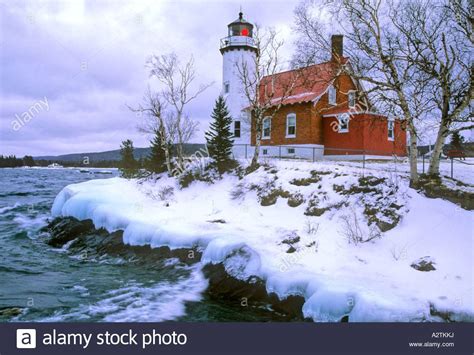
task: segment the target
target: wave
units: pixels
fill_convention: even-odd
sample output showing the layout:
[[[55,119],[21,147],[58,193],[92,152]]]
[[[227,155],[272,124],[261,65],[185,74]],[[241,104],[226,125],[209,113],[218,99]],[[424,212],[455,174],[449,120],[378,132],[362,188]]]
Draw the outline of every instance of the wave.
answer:
[[[21,206],[22,206],[22,204],[16,203],[12,206],[8,206],[2,207],[0,209],[0,213],[2,213],[2,214],[9,211],[13,210]]]
[[[15,273],[23,274],[28,275],[38,275],[43,273],[40,271],[32,271],[25,269],[21,269],[10,267],[0,266],[0,272]]]
[[[13,221],[20,225],[21,228],[25,229],[29,232],[44,226],[46,221],[48,217],[48,215],[41,215],[37,217],[31,218],[27,216],[23,215],[19,215],[13,219]]]
[[[53,322],[95,319],[107,322],[157,322],[173,320],[186,315],[186,302],[199,302],[202,298],[202,294],[208,286],[208,280],[204,277],[200,264],[189,268],[190,274],[175,281],[164,281],[148,286],[134,282],[128,283],[125,287],[109,291],[105,294],[105,298],[93,304],[80,306],[66,313],[60,311],[49,317],[39,320],[45,322]],[[78,288],[79,292],[85,290]]]
[[[34,193],[32,192],[12,192],[8,193],[4,193],[0,194],[0,199],[1,197],[18,196],[28,196]]]

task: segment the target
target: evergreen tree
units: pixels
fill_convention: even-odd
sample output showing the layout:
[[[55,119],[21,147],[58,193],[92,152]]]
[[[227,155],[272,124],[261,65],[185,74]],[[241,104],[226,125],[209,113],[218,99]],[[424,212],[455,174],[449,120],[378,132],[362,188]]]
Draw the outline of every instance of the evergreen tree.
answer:
[[[36,165],[34,160],[32,156],[25,155],[23,158],[23,165],[26,166],[34,166]]]
[[[211,117],[213,120],[210,125],[210,129],[205,134],[209,154],[213,161],[213,162],[221,173],[227,170],[233,166],[234,161],[231,157],[233,142],[231,128],[232,119],[229,114],[224,98],[220,95],[216,101]]]
[[[460,150],[462,150],[462,144],[464,141],[464,137],[463,137],[459,134],[460,133],[455,131],[455,132],[452,133],[451,139],[451,143],[452,148]]]
[[[134,157],[134,151],[133,142],[129,139],[122,142],[120,149],[121,156],[120,169],[123,177],[128,178],[132,178],[137,174],[138,170],[138,163]]]
[[[167,171],[166,162],[166,156],[164,151],[161,145],[161,135],[159,130],[155,130],[155,135],[151,141],[150,152],[149,156],[148,156],[145,164],[148,171],[156,173],[161,173]]]

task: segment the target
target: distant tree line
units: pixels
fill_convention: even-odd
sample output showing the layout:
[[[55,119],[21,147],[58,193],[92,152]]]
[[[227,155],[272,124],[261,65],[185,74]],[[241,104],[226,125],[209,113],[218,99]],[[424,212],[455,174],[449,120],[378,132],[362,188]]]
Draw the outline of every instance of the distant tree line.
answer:
[[[74,161],[49,160],[43,159],[36,160],[31,156],[27,155],[22,158],[18,158],[14,155],[0,155],[0,168],[27,167],[31,167],[36,166],[41,167],[45,167],[53,163],[56,163],[63,166],[68,167],[83,167],[106,168],[116,168],[120,167],[120,162],[116,160],[109,160],[91,161],[86,164],[82,162]],[[138,167],[142,167],[143,163],[142,159],[137,161]]]
[[[18,158],[14,155],[4,156],[5,155],[0,155],[0,168],[9,167],[35,166],[36,165],[34,160],[33,160],[32,156],[27,156],[27,155],[22,158]]]
[[[109,160],[91,161],[87,164],[80,161],[75,161],[49,160],[41,159],[39,160],[35,160],[36,166],[45,167],[53,163],[56,163],[65,167],[73,167],[96,168],[119,168],[119,161],[115,160]]]

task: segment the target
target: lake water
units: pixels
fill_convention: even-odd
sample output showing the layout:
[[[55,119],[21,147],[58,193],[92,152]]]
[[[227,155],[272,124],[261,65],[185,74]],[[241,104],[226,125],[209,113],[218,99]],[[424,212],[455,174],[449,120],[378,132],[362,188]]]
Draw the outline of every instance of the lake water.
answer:
[[[206,292],[207,281],[201,272],[200,265],[187,266],[176,259],[166,259],[147,267],[142,264],[123,260],[112,256],[84,257],[64,248],[54,248],[44,243],[48,235],[40,231],[51,217],[50,210],[55,197],[60,190],[67,185],[92,179],[109,178],[118,174],[114,169],[92,169],[82,172],[78,169],[18,169],[0,169],[0,321],[160,321],[169,320],[192,321],[263,321],[278,320],[276,315],[262,306],[251,308],[223,300],[210,299]]]

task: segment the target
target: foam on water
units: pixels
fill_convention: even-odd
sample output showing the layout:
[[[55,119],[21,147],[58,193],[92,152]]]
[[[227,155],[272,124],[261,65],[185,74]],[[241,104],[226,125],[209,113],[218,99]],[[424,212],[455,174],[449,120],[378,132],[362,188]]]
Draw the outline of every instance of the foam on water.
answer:
[[[205,278],[199,265],[189,268],[190,273],[186,276],[182,276],[177,280],[172,282],[166,281],[159,282],[150,286],[130,280],[124,287],[106,292],[104,298],[97,302],[89,305],[82,305],[68,312],[58,312],[52,316],[40,320],[45,322],[97,319],[110,322],[156,322],[173,320],[186,315],[186,302],[199,302],[202,298],[202,294],[208,286],[208,282]],[[87,289],[81,286],[74,286],[75,290],[81,293],[87,292]]]

